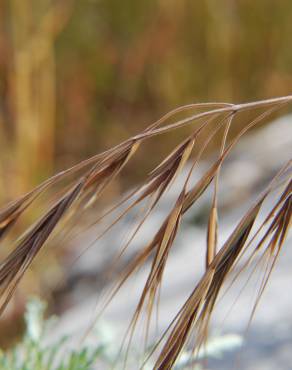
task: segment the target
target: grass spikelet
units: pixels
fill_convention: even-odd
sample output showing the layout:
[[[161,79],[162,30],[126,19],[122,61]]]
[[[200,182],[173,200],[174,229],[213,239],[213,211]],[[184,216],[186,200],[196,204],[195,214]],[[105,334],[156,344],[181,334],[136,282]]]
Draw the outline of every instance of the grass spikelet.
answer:
[[[198,334],[199,342],[198,349],[205,339],[204,335],[207,331],[206,327],[209,321],[210,316],[213,310],[217,297],[225,279],[236,260],[237,257],[242,249],[252,227],[261,205],[257,204],[244,218],[230,236],[222,248],[213,259],[206,272],[179,313],[176,323],[168,336],[167,340],[159,356],[155,365],[155,369],[171,369],[177,359],[179,354],[186,343],[191,333],[192,329],[198,324],[198,320],[203,320],[199,324],[202,328]]]
[[[284,176],[275,175],[274,185],[268,187],[258,200],[243,217],[224,244],[218,249],[218,214],[219,180],[221,168],[228,155],[246,132],[259,124],[266,118],[292,101],[292,95],[284,97],[242,104],[209,103],[203,104],[191,104],[175,109],[136,135],[108,150],[55,175],[15,201],[0,209],[0,240],[13,230],[16,223],[26,210],[34,205],[36,198],[57,186],[62,187],[54,198],[54,202],[34,224],[29,226],[0,264],[0,315],[4,310],[22,277],[46,242],[55,232],[57,225],[64,221],[70,220],[69,227],[73,228],[85,211],[100,198],[105,190],[121,172],[137,151],[148,139],[187,127],[191,130],[188,136],[148,174],[139,186],[106,212],[102,212],[91,226],[114,214],[114,218],[95,240],[98,240],[134,208],[147,202],[147,207],[143,208],[142,217],[114,262],[117,263],[123,252],[127,249],[154,209],[177,178],[190,163],[190,168],[186,180],[178,191],[171,209],[154,232],[150,239],[133,257],[121,273],[117,282],[106,303],[110,301],[127,280],[138,270],[150,261],[149,272],[125,338],[129,335],[129,345],[142,311],[146,309],[146,342],[150,325],[153,308],[158,299],[165,269],[169,259],[169,255],[186,212],[193,206],[209,187],[214,182],[214,189],[206,235],[206,268],[203,275],[154,349],[155,354],[162,344],[161,350],[156,359],[154,369],[171,369],[190,338],[195,339],[195,352],[199,349],[207,339],[209,322],[225,282],[230,276],[238,262],[247,251],[251,251],[251,255],[238,274],[257,256],[267,264],[252,315],[265,288],[291,226],[291,160],[280,174]],[[224,127],[219,155],[197,182],[192,184],[192,173],[209,144]],[[283,184],[286,186],[280,197],[262,224],[252,233],[263,203],[273,190]],[[243,129],[227,141],[231,124],[235,124],[235,117],[245,112],[250,112],[254,118],[247,122]],[[174,120],[178,113],[190,113],[186,118]],[[204,142],[200,141],[201,135],[208,126],[208,134]],[[64,179],[68,182],[61,186]]]
[[[225,243],[216,255],[208,267],[204,275],[196,286],[190,297],[179,312],[167,337],[166,341],[158,357],[154,369],[171,369],[175,363],[181,351],[186,344],[192,332],[196,331],[196,338],[195,351],[198,351],[207,339],[209,322],[219,294],[227,277],[238,261],[238,257],[243,253],[245,248],[250,247],[251,243],[245,244],[248,238],[263,203],[269,193],[270,189],[268,189],[251,209],[246,214]],[[258,250],[270,236],[271,239],[264,253],[268,253],[273,258],[273,262],[264,277],[251,317],[253,316],[256,307],[262,294],[288,232],[291,222],[291,181],[284,191],[277,205],[284,203],[276,214],[272,213],[274,217],[270,226],[262,239],[254,248]]]
[[[24,273],[30,265],[34,258],[50,235],[59,221],[67,210],[78,196],[83,185],[83,182],[79,182],[76,186],[43,216],[27,233],[19,243],[17,246],[0,265],[0,295],[1,299],[0,304],[0,315],[5,308]]]
[[[215,175],[214,194],[211,208],[209,218],[207,234],[207,241],[206,264],[206,268],[209,266],[213,259],[216,254],[218,234],[218,210],[217,208],[218,198],[219,176],[221,165],[219,165]],[[222,142],[220,154],[221,156],[224,152],[224,150],[228,133],[233,118],[233,114],[232,116],[228,118]]]

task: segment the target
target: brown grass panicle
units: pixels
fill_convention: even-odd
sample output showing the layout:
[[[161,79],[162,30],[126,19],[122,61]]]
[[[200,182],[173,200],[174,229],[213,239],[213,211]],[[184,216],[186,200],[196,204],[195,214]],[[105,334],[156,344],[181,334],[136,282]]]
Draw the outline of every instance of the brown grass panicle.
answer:
[[[185,213],[189,210],[213,183],[214,189],[206,235],[206,253],[205,272],[151,354],[160,350],[156,357],[155,369],[171,369],[192,335],[196,337],[194,352],[198,350],[207,339],[209,322],[219,294],[225,282],[244,253],[252,248],[251,256],[240,271],[247,265],[254,256],[259,254],[268,261],[258,298],[261,296],[291,225],[291,159],[279,172],[232,232],[226,242],[220,248],[217,241],[218,227],[218,216],[219,176],[222,165],[230,152],[246,132],[260,123],[267,117],[292,101],[292,95],[263,101],[239,104],[212,103],[187,105],[172,111],[137,135],[108,150],[55,175],[31,191],[0,209],[0,241],[4,241],[7,234],[12,232],[14,226],[25,211],[33,206],[37,198],[65,178],[71,177],[69,184],[46,212],[18,238],[15,245],[11,245],[11,252],[0,262],[0,314],[4,311],[25,272],[30,266],[36,256],[64,219],[75,219],[78,223],[78,215],[95,203],[109,185],[119,174],[142,144],[149,138],[188,126],[192,133],[148,174],[143,183],[118,203],[98,218],[98,222],[124,205],[127,206],[107,228],[106,233],[132,209],[146,200],[150,202],[140,222],[118,257],[123,253],[182,170],[188,168],[188,175],[175,201],[160,227],[155,231],[152,239],[139,251],[133,257],[123,270],[107,302],[113,298],[116,293],[128,279],[148,261],[151,261],[149,272],[128,331],[130,344],[137,321],[145,308],[147,316],[146,342],[154,304],[159,301],[159,292],[168,258]],[[191,174],[211,140],[220,133],[223,128],[219,155],[197,182],[192,185]],[[271,211],[262,224],[252,233],[259,213],[266,198],[274,190],[282,189],[282,193]],[[235,118],[243,112],[253,112],[254,116],[235,136],[228,137]],[[198,112],[180,120],[167,122],[181,112],[187,113],[194,110]],[[213,128],[208,130],[208,138],[202,143],[197,140],[207,126]],[[251,242],[264,229],[264,234],[255,245]]]

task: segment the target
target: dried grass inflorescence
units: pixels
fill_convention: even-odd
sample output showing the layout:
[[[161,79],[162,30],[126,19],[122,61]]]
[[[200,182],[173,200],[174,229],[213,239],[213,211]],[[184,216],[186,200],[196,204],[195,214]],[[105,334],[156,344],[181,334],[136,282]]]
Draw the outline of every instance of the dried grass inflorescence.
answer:
[[[191,127],[191,134],[168,155],[147,177],[144,182],[116,205],[102,215],[98,221],[119,209],[123,205],[127,206],[107,228],[106,232],[132,209],[147,200],[149,204],[141,220],[120,255],[128,246],[167,190],[182,171],[188,168],[188,174],[173,206],[149,243],[135,255],[122,272],[109,300],[111,300],[115,294],[130,277],[148,261],[150,261],[150,270],[129,328],[129,344],[134,330],[143,310],[148,313],[146,339],[155,302],[159,302],[159,294],[164,272],[169,255],[184,215],[197,201],[211,184],[214,183],[214,194],[209,215],[206,239],[206,257],[205,272],[151,354],[157,353],[154,369],[171,369],[188,341],[195,335],[195,352],[203,345],[207,338],[209,322],[219,294],[226,280],[247,250],[251,250],[250,256],[241,269],[245,268],[255,256],[259,256],[267,265],[258,298],[261,296],[291,225],[291,159],[279,172],[245,215],[221,247],[217,246],[218,220],[217,205],[220,169],[225,159],[244,133],[255,126],[268,116],[292,101],[292,95],[263,101],[235,105],[219,103],[195,104],[181,107],[169,113],[140,133],[113,148],[80,163],[75,166],[52,177],[27,194],[0,210],[0,240],[4,239],[27,208],[32,207],[36,199],[54,185],[70,175],[74,179],[69,181],[69,188],[55,200],[55,204],[18,239],[12,251],[0,264],[0,314],[4,310],[23,275],[60,222],[66,217],[77,215],[94,203],[147,139],[187,126]],[[219,156],[197,183],[192,184],[191,176],[195,167],[209,143],[218,134],[222,128],[223,132]],[[282,191],[278,199],[263,223],[252,232],[263,203],[270,193],[276,190]],[[251,111],[255,114],[253,118],[242,130],[229,140],[228,134],[236,116]],[[166,121],[181,112],[188,112],[195,109],[198,113],[172,123]],[[215,127],[208,131],[208,136],[204,143],[196,147],[198,139],[205,128],[211,124]]]

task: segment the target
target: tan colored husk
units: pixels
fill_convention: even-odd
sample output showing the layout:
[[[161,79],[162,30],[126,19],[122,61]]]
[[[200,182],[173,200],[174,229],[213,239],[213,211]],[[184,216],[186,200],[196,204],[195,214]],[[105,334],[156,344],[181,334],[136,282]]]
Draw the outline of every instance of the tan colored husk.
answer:
[[[158,206],[161,199],[190,161],[191,167],[187,177],[170,211],[149,242],[132,259],[122,272],[118,281],[107,302],[111,300],[124,283],[150,259],[150,270],[129,328],[130,342],[137,322],[144,308],[147,314],[146,337],[149,329],[153,307],[158,298],[167,261],[185,213],[191,208],[214,181],[214,194],[211,206],[207,230],[206,263],[206,271],[158,344],[165,342],[156,360],[155,369],[171,369],[192,333],[196,334],[195,352],[207,340],[209,321],[224,283],[243,254],[253,246],[249,239],[253,240],[265,225],[269,225],[264,235],[254,248],[252,258],[258,252],[268,261],[258,296],[260,298],[291,226],[291,161],[284,169],[287,185],[276,205],[261,226],[251,235],[256,219],[264,201],[274,188],[269,187],[250,210],[245,215],[221,248],[217,246],[219,180],[220,170],[227,156],[245,133],[273,113],[292,101],[290,96],[243,104],[208,103],[204,104],[192,104],[175,109],[137,135],[108,150],[57,174],[29,192],[0,210],[0,242],[13,229],[16,222],[28,208],[32,207],[38,197],[66,178],[69,183],[61,196],[57,196],[54,204],[31,226],[18,239],[12,250],[0,264],[0,314],[3,312],[24,274],[48,239],[55,234],[55,228],[67,219],[78,221],[81,214],[94,204],[108,186],[120,173],[139,148],[147,139],[189,126],[192,133],[152,170],[141,185],[95,221],[99,222],[125,204],[127,208],[96,238],[99,239],[136,206],[149,199],[150,204],[132,235],[115,261],[117,264],[121,255],[130,244],[154,208]],[[210,166],[197,183],[191,185],[191,175],[196,165],[210,142],[225,125],[218,159]],[[228,132],[236,116],[245,111],[253,111],[256,116],[226,145]],[[180,112],[188,112],[195,109],[204,110],[173,123],[166,122]],[[198,138],[206,127],[211,125],[210,134],[202,145],[196,149],[196,156],[192,155],[194,147],[199,142]],[[258,304],[257,299],[253,312]]]

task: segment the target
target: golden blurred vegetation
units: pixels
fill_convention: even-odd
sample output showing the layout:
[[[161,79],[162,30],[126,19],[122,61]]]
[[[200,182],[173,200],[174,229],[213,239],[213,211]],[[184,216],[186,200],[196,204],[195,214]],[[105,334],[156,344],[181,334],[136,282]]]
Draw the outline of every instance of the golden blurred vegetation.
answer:
[[[292,51],[290,47],[290,40],[292,33],[292,2],[288,0],[237,0],[200,0],[149,0],[145,1],[93,0],[74,1],[64,0],[5,0],[0,3],[0,97],[1,163],[0,192],[2,201],[25,191],[53,172],[89,155],[102,150],[138,131],[167,111],[179,105],[202,101],[229,101],[236,102],[287,94],[291,93],[292,79]]]

